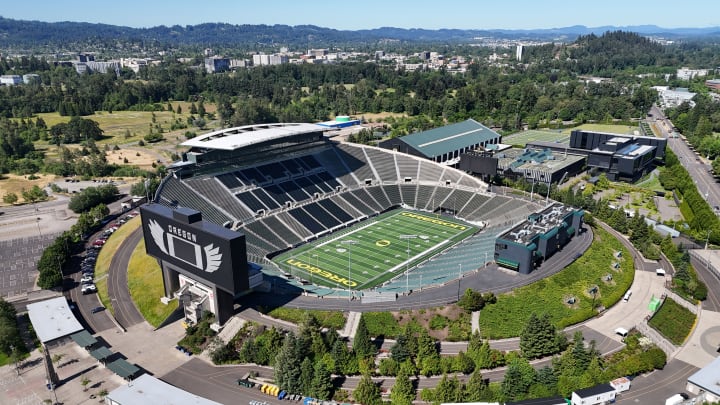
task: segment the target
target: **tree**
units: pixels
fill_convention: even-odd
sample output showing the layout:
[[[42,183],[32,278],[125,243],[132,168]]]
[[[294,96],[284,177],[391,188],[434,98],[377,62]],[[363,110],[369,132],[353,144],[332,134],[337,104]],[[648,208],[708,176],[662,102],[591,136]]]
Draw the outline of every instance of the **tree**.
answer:
[[[536,373],[534,369],[527,360],[521,357],[516,357],[508,362],[508,366],[503,380],[501,384],[501,390],[503,397],[506,401],[511,401],[523,399],[527,394],[531,386],[535,381],[536,377]]]
[[[361,358],[369,356],[374,355],[376,351],[376,348],[370,338],[368,329],[365,322],[364,317],[361,316],[359,321],[355,335],[353,341],[353,350],[356,355]]]
[[[15,193],[9,192],[3,196],[3,202],[7,204],[14,204],[18,201],[18,197]]]
[[[87,386],[91,381],[88,377],[83,374],[83,375],[80,382],[83,387],[83,391],[87,391]]]
[[[411,357],[411,353],[408,347],[408,338],[405,334],[401,334],[397,336],[396,341],[390,349],[391,357],[399,363],[403,362],[407,359]]]
[[[356,402],[366,405],[378,405],[382,402],[380,390],[379,386],[371,380],[369,373],[364,373],[361,378],[353,394],[353,397]]]
[[[549,315],[545,314],[539,318],[535,313],[532,313],[527,323],[520,336],[520,346],[522,354],[525,358],[530,359],[538,358],[547,355],[556,353],[564,348],[559,346],[561,343],[555,328],[550,321]]]
[[[332,398],[334,389],[330,372],[322,361],[316,361],[312,380],[309,391],[311,396],[323,400],[328,400]]]
[[[482,309],[485,305],[485,301],[481,293],[468,288],[464,294],[458,302],[458,306],[459,306],[466,311],[471,312],[478,311]]]
[[[404,371],[400,370],[396,378],[395,383],[391,389],[390,398],[392,405],[411,405],[413,400],[416,398],[416,392],[414,387],[408,376]]]
[[[275,382],[284,389],[291,392],[303,392],[303,388],[301,378],[301,367],[302,359],[298,356],[297,339],[293,333],[289,332],[285,337],[282,347],[276,356],[274,364]]]
[[[453,378],[448,378],[445,373],[436,386],[434,394],[435,402],[454,403],[462,401],[462,388],[457,376],[453,376]]]
[[[489,399],[490,394],[487,381],[483,377],[479,368],[476,368],[470,376],[464,388],[463,402],[479,402],[483,400]]]
[[[310,357],[305,357],[302,361],[300,368],[301,372],[299,380],[302,387],[301,392],[311,392],[314,379],[314,368],[313,363]]]

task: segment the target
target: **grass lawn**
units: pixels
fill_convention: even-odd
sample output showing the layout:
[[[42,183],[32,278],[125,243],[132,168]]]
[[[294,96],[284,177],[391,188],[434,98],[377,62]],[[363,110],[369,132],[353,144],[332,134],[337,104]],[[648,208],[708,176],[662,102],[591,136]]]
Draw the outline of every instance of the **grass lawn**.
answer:
[[[503,143],[514,145],[521,145],[525,146],[528,142],[534,141],[557,142],[564,142],[569,141],[569,134],[555,130],[530,130],[519,132],[503,137]]]
[[[95,273],[96,284],[98,291],[98,295],[104,306],[114,314],[114,310],[111,303],[108,295],[107,280],[107,276],[112,258],[115,253],[123,241],[136,229],[141,226],[140,216],[137,216],[124,224],[114,233],[109,237],[106,243],[100,251],[96,262]]]
[[[156,260],[145,253],[145,243],[142,239],[134,251],[130,259],[128,267],[128,287],[133,301],[142,315],[152,326],[157,327],[169,316],[177,309],[177,301],[172,301],[167,305],[163,304],[160,299],[164,294],[161,269]]]
[[[662,186],[659,180],[659,177],[651,173],[650,175],[646,176],[646,178],[635,184],[636,186],[646,190],[657,191],[666,191]]]
[[[13,193],[17,195],[19,204],[23,202],[22,191],[31,189],[32,187],[36,185],[41,188],[43,188],[49,183],[58,178],[54,175],[36,174],[39,179],[30,180],[25,176],[21,176],[13,174],[0,174],[0,206],[8,206],[3,202],[1,197],[6,195],[8,193]]]
[[[574,130],[581,130],[603,132],[626,135],[630,134],[632,135],[635,131],[639,131],[639,126],[616,125],[612,124],[608,124],[588,123],[576,127],[564,129],[563,132],[568,135]]]
[[[404,272],[407,266],[411,267],[428,259],[434,255],[473,234],[477,228],[453,219],[405,210],[396,210],[359,224],[339,235],[333,234],[277,256],[272,260],[286,272],[317,284],[345,289],[361,290],[375,286]],[[402,239],[402,235],[412,235],[414,239]]]
[[[496,304],[486,306],[480,313],[480,329],[483,337],[494,339],[519,336],[532,312],[540,314],[547,313],[554,324],[560,328],[581,322],[596,315],[592,304],[609,307],[618,301],[632,283],[634,276],[634,265],[632,257],[620,242],[601,228],[594,228],[594,240],[590,249],[581,257],[569,266],[555,275],[499,296]],[[595,298],[588,292],[593,286],[597,286],[599,290]],[[612,280],[608,283],[603,278],[608,274],[612,275]],[[572,297],[577,301],[571,305],[567,304],[567,300]],[[620,262],[619,270],[613,268],[613,262]],[[618,251],[622,252],[622,257],[617,258],[613,255]]]
[[[310,314],[314,316],[322,327],[338,330],[343,328],[346,322],[346,318],[344,313],[337,311],[307,310],[291,308],[278,307],[266,313],[271,317],[283,320],[297,324],[301,324],[305,320],[307,315]]]
[[[668,339],[675,345],[682,345],[688,335],[694,324],[696,319],[696,315],[670,298],[666,298],[661,307],[649,321],[649,325],[655,329]]]

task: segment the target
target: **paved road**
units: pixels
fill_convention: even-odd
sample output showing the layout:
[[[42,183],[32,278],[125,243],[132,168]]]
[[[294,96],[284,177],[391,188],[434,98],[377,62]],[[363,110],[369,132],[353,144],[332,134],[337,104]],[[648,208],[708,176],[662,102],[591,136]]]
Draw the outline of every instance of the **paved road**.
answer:
[[[637,404],[663,404],[665,399],[677,393],[684,392],[687,378],[699,369],[679,360],[671,360],[662,371],[657,371],[637,377],[632,381],[630,390],[620,395],[615,403],[624,405]]]
[[[706,198],[711,207],[720,206],[720,186],[710,172],[711,165],[698,155],[691,151],[687,143],[680,138],[669,138],[669,135],[672,131],[672,123],[664,116],[662,112],[657,106],[653,106],[651,112],[656,118],[656,127],[661,130],[661,136],[668,139],[668,145],[671,149],[678,157],[681,163],[696,182],[699,193]]]
[[[111,298],[112,305],[114,310],[115,317],[119,324],[126,329],[131,326],[145,321],[133,302],[129,292],[128,285],[127,272],[129,260],[135,248],[143,237],[142,228],[139,227],[128,236],[122,243],[113,257],[108,274],[108,293]]]

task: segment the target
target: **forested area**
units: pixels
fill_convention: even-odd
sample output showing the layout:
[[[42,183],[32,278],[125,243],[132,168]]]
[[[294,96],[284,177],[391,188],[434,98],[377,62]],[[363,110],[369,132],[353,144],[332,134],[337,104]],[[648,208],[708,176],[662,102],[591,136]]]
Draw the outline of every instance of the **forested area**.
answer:
[[[289,392],[301,392],[313,398],[346,401],[349,393],[337,389],[337,383],[331,375],[361,375],[359,384],[352,394],[354,401],[366,404],[381,404],[380,386],[370,377],[396,377],[391,392],[392,403],[409,404],[416,399],[417,377],[442,376],[436,387],[423,389],[420,394],[422,400],[433,403],[450,402],[505,401],[561,395],[568,396],[571,391],[605,382],[619,376],[634,375],[665,366],[666,356],[660,349],[634,335],[628,337],[628,347],[606,358],[601,357],[592,342],[586,344],[581,333],[576,333],[570,341],[551,324],[546,316],[532,316],[520,338],[521,351],[505,353],[494,349],[477,332],[471,336],[467,350],[456,355],[441,355],[438,342],[431,338],[425,329],[411,323],[405,326],[386,356],[378,364],[374,361],[377,351],[362,317],[351,347],[332,330],[323,332],[315,319],[309,313],[297,333],[283,333],[273,328],[267,329],[251,323],[247,324],[228,345],[216,345],[211,358],[217,363],[252,363],[273,366],[276,384]],[[507,366],[503,382],[489,385],[480,371]],[[554,355],[552,365],[536,371],[528,362],[533,359]]]

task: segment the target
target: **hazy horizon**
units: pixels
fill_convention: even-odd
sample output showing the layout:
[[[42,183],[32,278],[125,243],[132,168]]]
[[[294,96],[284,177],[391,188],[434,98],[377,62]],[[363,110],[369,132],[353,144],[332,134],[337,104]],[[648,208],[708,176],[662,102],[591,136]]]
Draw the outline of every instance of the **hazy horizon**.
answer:
[[[667,1],[634,1],[606,0],[601,6],[571,5],[559,0],[540,2],[529,0],[512,0],[502,3],[465,0],[455,0],[449,7],[435,1],[428,0],[385,2],[378,0],[367,0],[355,8],[339,3],[322,0],[314,1],[297,1],[285,0],[249,3],[226,0],[214,0],[207,7],[198,8],[198,1],[176,0],[171,3],[128,0],[118,3],[103,3],[99,8],[97,2],[85,0],[54,2],[38,7],[27,7],[25,3],[15,2],[4,5],[1,15],[6,18],[52,22],[70,21],[107,24],[139,28],[210,23],[285,25],[312,25],[341,30],[355,30],[388,27],[412,29],[476,29],[480,30],[507,29],[529,30],[559,28],[580,25],[591,27],[612,26],[616,27],[654,25],[664,28],[703,28],[720,26],[720,18],[714,13],[699,12],[707,7],[707,2],[698,0],[686,0],[681,6]]]

